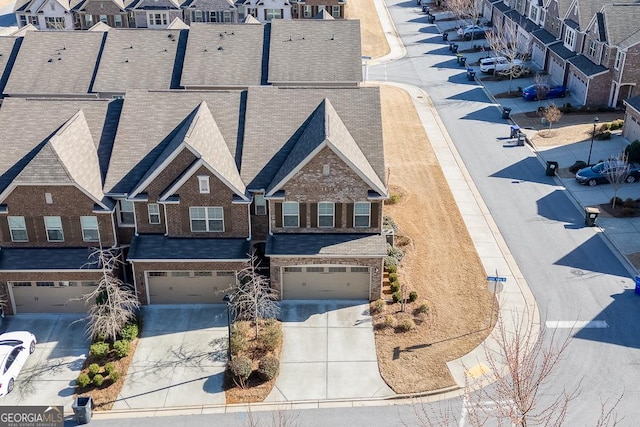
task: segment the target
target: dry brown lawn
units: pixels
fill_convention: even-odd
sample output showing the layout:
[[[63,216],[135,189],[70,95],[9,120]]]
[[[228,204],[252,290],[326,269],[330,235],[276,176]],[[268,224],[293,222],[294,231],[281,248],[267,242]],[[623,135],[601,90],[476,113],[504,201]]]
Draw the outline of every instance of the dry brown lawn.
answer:
[[[399,227],[399,234],[408,237],[405,256],[398,271],[399,282],[418,292],[418,301],[426,300],[430,308],[428,320],[421,323],[412,332],[396,333],[388,329],[376,329],[376,341],[379,365],[383,378],[396,393],[407,393],[433,390],[455,385],[445,363],[467,353],[481,343],[489,333],[488,326],[493,295],[487,291],[486,276],[441,169],[408,94],[400,89],[383,85],[381,89],[385,157],[388,169],[391,194],[402,194],[400,202],[385,207],[385,214],[392,216]],[[400,304],[387,305],[387,314],[397,312]],[[383,322],[384,315],[376,317],[375,323]]]
[[[390,49],[383,31],[373,0],[350,0],[346,3],[345,10],[345,15],[346,19],[360,19],[361,31],[362,55],[369,56],[374,58],[383,56],[389,53]]]

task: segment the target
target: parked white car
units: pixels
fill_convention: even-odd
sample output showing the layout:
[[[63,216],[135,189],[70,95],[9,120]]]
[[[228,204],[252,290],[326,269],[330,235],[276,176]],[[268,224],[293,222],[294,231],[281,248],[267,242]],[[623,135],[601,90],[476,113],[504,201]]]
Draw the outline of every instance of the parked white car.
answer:
[[[13,390],[15,380],[20,372],[29,355],[35,351],[36,339],[34,335],[27,331],[16,331],[7,333],[0,335],[0,396],[4,396]]]
[[[487,74],[491,74],[495,72],[504,72],[508,71],[513,67],[522,67],[523,63],[520,59],[515,59],[512,64],[504,57],[492,57],[488,58],[480,59],[480,71]]]

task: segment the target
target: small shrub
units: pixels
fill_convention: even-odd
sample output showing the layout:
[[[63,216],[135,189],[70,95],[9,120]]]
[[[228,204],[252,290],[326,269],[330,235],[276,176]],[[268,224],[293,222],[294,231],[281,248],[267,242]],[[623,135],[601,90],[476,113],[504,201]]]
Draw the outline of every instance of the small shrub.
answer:
[[[398,291],[397,291],[392,294],[392,298],[394,303],[398,303],[398,302],[402,301],[402,294]]]
[[[635,215],[635,209],[626,207],[625,207],[621,210],[621,214],[626,217],[630,217]]]
[[[617,206],[622,206],[624,202],[623,201],[620,197],[612,197],[609,202],[612,206],[613,205],[615,201],[615,205]]]
[[[581,160],[577,160],[573,165],[569,167],[569,171],[574,174],[578,172],[578,170],[579,170],[587,166],[586,162],[585,162]]]
[[[396,265],[401,261],[404,255],[404,254],[403,250],[398,247],[393,246],[389,244],[387,244],[387,253],[388,257],[391,257],[397,260]]]
[[[138,325],[134,323],[130,323],[125,326],[121,332],[121,337],[125,340],[132,341],[136,338],[137,338],[139,333],[138,326]]]
[[[407,332],[412,330],[415,328],[415,324],[413,320],[409,319],[404,319],[400,321],[396,327],[396,330],[400,332]]]
[[[130,342],[126,340],[119,340],[115,342],[114,341],[113,347],[116,354],[119,358],[122,358],[128,356],[130,351]]]
[[[609,131],[603,131],[605,132],[598,133],[596,134],[595,139],[598,140],[607,140],[611,138],[611,132]]]
[[[231,346],[231,353],[234,355],[245,350],[248,344],[246,336],[246,333],[249,327],[248,323],[244,321],[239,321],[232,324],[232,333],[230,342]]]
[[[105,372],[110,376],[115,370],[115,365],[113,362],[109,362],[105,364],[104,369],[105,367]]]
[[[246,388],[246,382],[251,374],[252,372],[252,361],[247,356],[238,355],[228,362],[228,368],[232,376],[233,381],[241,388]]]
[[[102,386],[104,379],[103,375],[99,374],[96,374],[93,378],[93,384],[98,387]]]
[[[398,227],[397,225],[391,216],[385,215],[383,217],[383,229],[392,229],[395,235],[398,231]]]
[[[600,133],[610,130],[610,124],[608,123],[602,123],[599,128],[598,131]]]
[[[266,356],[260,360],[258,369],[257,371],[260,377],[267,381],[276,378],[279,372],[279,361],[276,357],[270,356]]]
[[[374,301],[371,304],[371,308],[372,314],[379,314],[383,312],[386,307],[386,303],[383,299],[379,299]]]
[[[388,257],[385,257],[384,264],[385,268],[389,269],[390,268],[397,268],[398,263],[397,259],[394,258],[390,256],[386,256]]]
[[[425,301],[426,302],[422,302],[419,306],[414,309],[414,314],[418,315],[419,314],[428,314],[429,310],[429,306],[427,302]]]
[[[89,375],[93,377],[94,376],[100,371],[100,367],[97,363],[93,363],[89,365],[88,369]]]
[[[120,377],[120,373],[118,371],[114,371],[109,374],[109,377],[112,383],[116,383]]]
[[[401,199],[401,195],[396,193],[395,194],[391,194],[389,198],[385,203],[391,205],[398,203]]]
[[[101,357],[105,355],[109,352],[109,344],[101,341],[95,343],[90,346],[90,350],[89,352],[90,356],[99,357]]]
[[[632,198],[628,198],[626,199],[625,199],[622,205],[623,207],[628,208],[634,208],[635,206],[635,200]]]
[[[399,292],[400,288],[400,286],[399,282],[394,282],[390,284],[390,289],[392,293],[394,293]]]
[[[282,331],[279,323],[275,321],[273,322],[267,323],[265,328],[261,333],[259,338],[261,342],[263,348],[269,351],[273,351],[280,345],[282,338]]]
[[[397,281],[398,280],[398,276],[397,273],[390,273],[388,276],[390,282],[392,283]]]
[[[397,273],[397,266],[395,265],[393,266],[389,266],[391,267],[387,268],[387,272],[390,274],[393,273]]]
[[[622,128],[624,124],[624,120],[622,119],[618,119],[616,120],[615,120],[610,123],[609,130],[617,130]]]
[[[76,383],[79,387],[83,388],[87,386],[91,383],[91,379],[87,373],[81,373],[78,377],[76,381]]]
[[[409,301],[411,302],[415,302],[417,300],[418,296],[417,292],[415,291],[411,291],[409,295]]]
[[[396,324],[396,319],[395,317],[391,315],[387,315],[384,319],[382,325],[383,327],[388,328],[395,328]]]

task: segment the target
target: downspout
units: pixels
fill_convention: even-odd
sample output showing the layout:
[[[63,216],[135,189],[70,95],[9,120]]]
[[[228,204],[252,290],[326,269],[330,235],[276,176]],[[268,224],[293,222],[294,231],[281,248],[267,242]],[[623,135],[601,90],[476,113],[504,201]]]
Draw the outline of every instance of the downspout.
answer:
[[[112,212],[110,216],[111,218],[113,234],[114,242],[112,248],[116,248],[118,245],[117,232],[114,215],[115,215],[115,209],[114,212]]]
[[[165,236],[168,236],[168,219],[167,214],[166,203],[163,203],[163,207],[165,220]]]
[[[252,240],[252,236],[251,217],[251,203],[250,203],[248,204],[247,204],[248,224],[248,231],[249,231],[247,239],[245,240],[250,241]]]
[[[268,199],[268,232],[269,236],[271,236],[273,235],[272,228],[271,217],[270,213],[272,212],[271,205],[271,201],[272,200]]]

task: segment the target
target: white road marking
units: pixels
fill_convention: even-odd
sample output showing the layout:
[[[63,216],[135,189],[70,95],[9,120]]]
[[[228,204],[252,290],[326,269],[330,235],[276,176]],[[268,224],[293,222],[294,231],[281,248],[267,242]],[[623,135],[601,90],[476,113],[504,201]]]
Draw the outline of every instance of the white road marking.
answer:
[[[590,321],[546,321],[546,328],[565,329],[573,329],[596,328],[609,328],[607,322],[603,320],[594,320]]]

